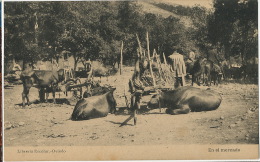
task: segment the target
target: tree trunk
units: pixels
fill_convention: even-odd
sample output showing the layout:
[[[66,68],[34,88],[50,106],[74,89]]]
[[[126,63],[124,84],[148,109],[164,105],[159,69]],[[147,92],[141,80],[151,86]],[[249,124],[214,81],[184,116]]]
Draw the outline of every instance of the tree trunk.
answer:
[[[120,75],[122,75],[123,59],[123,42],[122,40],[121,49],[120,62]]]
[[[74,57],[74,66],[73,70],[76,71],[76,69],[79,58],[77,59],[75,55]]]

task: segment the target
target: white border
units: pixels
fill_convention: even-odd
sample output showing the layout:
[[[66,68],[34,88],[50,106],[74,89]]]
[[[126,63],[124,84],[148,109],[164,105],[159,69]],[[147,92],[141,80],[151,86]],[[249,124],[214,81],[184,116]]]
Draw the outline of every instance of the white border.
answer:
[[[1,108],[2,114],[1,112],[2,124],[1,122],[2,126],[1,134],[2,136],[2,149],[1,147],[2,155],[2,159],[0,159],[4,161],[4,1],[2,0],[1,3],[1,35],[2,33],[1,38],[2,38],[1,45],[2,45],[1,48],[2,69],[1,74],[2,74],[2,78],[1,83],[2,83],[1,87],[2,89],[1,94],[2,92]]]

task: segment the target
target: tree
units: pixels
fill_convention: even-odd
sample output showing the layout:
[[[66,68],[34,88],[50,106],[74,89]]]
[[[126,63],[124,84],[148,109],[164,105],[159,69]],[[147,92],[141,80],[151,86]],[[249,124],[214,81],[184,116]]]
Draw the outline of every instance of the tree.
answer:
[[[219,44],[224,50],[226,59],[228,59],[232,56],[241,56],[242,60],[244,63],[249,59],[253,57],[257,57],[257,24],[258,26],[257,19],[257,0],[228,0],[230,1],[222,0],[214,0],[214,7],[215,9],[214,14],[209,24],[209,37],[212,43],[215,45]]]

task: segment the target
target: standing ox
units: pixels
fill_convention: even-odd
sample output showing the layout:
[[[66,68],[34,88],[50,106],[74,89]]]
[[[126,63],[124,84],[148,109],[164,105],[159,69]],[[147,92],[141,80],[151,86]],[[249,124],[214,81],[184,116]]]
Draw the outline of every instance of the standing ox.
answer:
[[[212,85],[211,84],[211,78],[212,80],[211,76],[211,72],[213,68],[213,64],[214,64],[212,61],[204,59],[203,64],[202,62],[203,69],[204,67],[203,76],[203,83],[208,86]]]
[[[210,73],[211,77],[212,82],[213,80],[214,85],[218,85],[220,83],[222,75],[222,72],[221,67],[216,64],[213,64],[213,67]]]
[[[113,95],[113,91],[114,92],[116,88],[112,88],[110,91],[102,95],[89,97],[90,98],[85,98],[78,101],[75,107],[71,116],[71,120],[86,120],[94,118],[104,117],[108,115],[109,111],[110,113],[114,113],[116,109],[116,101]]]
[[[201,77],[204,73],[205,71],[205,67],[203,63],[206,60],[203,58],[199,58],[199,59],[195,61],[193,66],[191,70],[190,68],[190,73],[192,76],[192,87],[194,83],[198,83],[196,84],[200,85]]]
[[[21,79],[23,84],[23,91],[22,93],[23,107],[25,107],[25,99],[27,99],[27,103],[28,105],[30,104],[28,95],[29,95],[30,88],[34,86],[39,89],[39,92],[40,100],[43,101],[45,97],[44,98],[45,93],[44,93],[46,90],[49,91],[51,90],[53,94],[53,102],[56,103],[55,98],[55,93],[59,82],[62,80],[63,70],[55,71],[34,70],[32,70],[32,67],[27,65],[21,75]]]
[[[203,90],[198,88],[192,87],[181,87],[174,90],[166,91],[153,96],[148,105],[149,108],[158,108],[159,104],[163,107],[167,107],[166,113],[174,115],[181,114],[186,114],[190,112],[191,111],[197,111],[195,112],[204,111],[208,111],[217,109],[219,107],[222,100],[221,96],[217,93],[211,90]]]

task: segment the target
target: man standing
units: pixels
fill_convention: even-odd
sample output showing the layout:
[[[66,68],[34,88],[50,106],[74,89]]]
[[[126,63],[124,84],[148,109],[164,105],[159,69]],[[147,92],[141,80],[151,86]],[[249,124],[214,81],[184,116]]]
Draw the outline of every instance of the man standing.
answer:
[[[188,56],[188,59],[186,61],[186,67],[187,65],[186,69],[186,73],[190,75],[192,74],[190,74],[192,69],[193,68],[196,57],[196,54],[192,51],[191,51]]]
[[[17,64],[14,60],[13,62],[13,66],[12,71],[14,71],[17,77],[18,75],[20,78],[22,68],[21,68],[19,64]]]
[[[189,58],[193,63],[195,60],[196,56],[194,52],[192,50],[189,54]]]
[[[171,55],[168,57],[171,59],[172,63],[171,68],[175,74],[174,75],[175,79],[176,77],[175,87],[178,87],[180,82],[181,86],[185,86],[186,67],[185,64],[184,60],[183,55],[180,54],[176,51]]]

